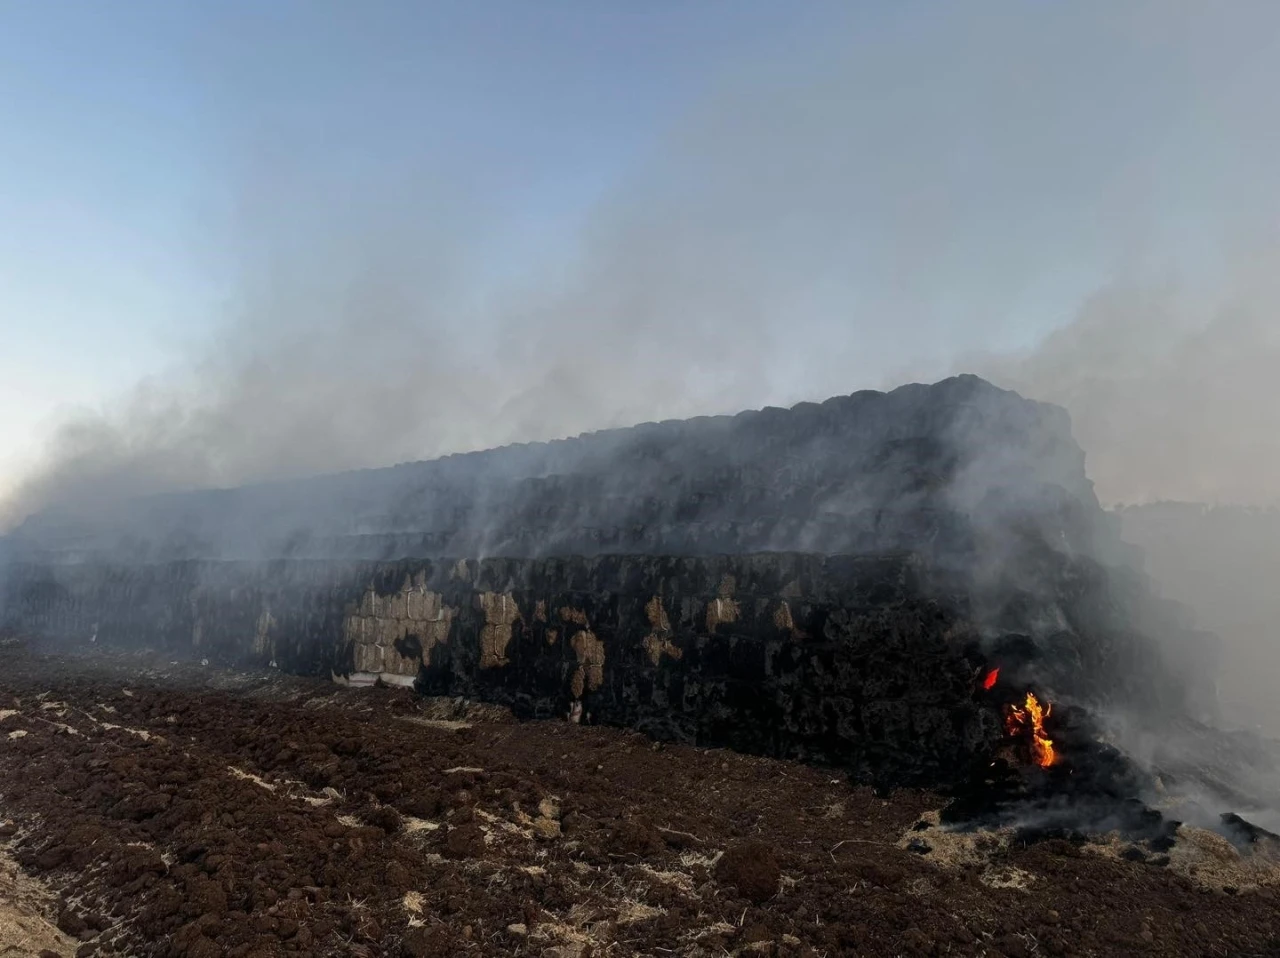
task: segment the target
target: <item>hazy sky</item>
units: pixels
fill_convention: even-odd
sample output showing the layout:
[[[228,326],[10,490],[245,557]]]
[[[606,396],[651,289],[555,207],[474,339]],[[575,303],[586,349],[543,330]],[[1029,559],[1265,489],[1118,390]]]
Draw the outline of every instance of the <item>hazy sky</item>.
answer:
[[[1112,498],[1214,493],[1226,471],[1168,483],[1188,468],[1167,453],[1170,420],[1148,383],[1183,394],[1180,422],[1203,408],[1203,349],[1184,337],[1237,313],[1211,374],[1229,381],[1277,353],[1271,309],[1280,195],[1280,3],[1160,0],[980,2],[544,2],[81,2],[0,0],[0,493],[66,462],[165,477],[152,485],[218,482],[385,462],[644,419],[816,398],[973,364],[1048,398],[1076,401]],[[1215,435],[1214,463],[1258,452],[1269,467],[1231,495],[1264,499],[1280,490],[1277,394],[1236,385],[1226,412],[1247,407],[1249,428],[1228,451]],[[1107,377],[1116,404],[1142,390],[1149,400],[1130,426],[1085,407],[1094,377]],[[1137,435],[1160,448],[1125,458]],[[1087,335],[1107,313],[1106,335]]]
[[[519,271],[563,238],[599,195],[637,164],[688,99],[701,93],[726,61],[753,57],[794,29],[783,7],[740,3],[614,5],[610,14],[600,4],[221,2],[32,3],[4,0],[0,13],[0,484],[39,443],[41,431],[64,403],[96,404],[159,368],[180,348],[222,321],[234,295],[244,206],[255,203],[255,175],[283,160],[296,173],[339,192],[346,177],[360,193],[370,179],[430,168],[445,192],[457,192],[493,212],[493,269]]]

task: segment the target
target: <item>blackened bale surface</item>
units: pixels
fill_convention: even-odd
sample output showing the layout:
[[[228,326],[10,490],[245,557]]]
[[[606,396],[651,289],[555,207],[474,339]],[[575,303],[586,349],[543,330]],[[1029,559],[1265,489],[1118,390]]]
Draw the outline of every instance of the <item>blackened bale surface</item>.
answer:
[[[654,424],[383,469],[238,489],[157,497],[89,515],[63,509],[35,517],[5,544],[0,623],[23,633],[120,646],[144,646],[218,663],[417,686],[423,692],[499,702],[526,717],[560,717],[640,728],[658,738],[838,764],[881,783],[954,781],[986,758],[1000,737],[999,692],[1033,685],[1053,699],[1183,714],[1212,674],[1174,675],[1164,666],[1155,641],[1188,632],[1176,609],[1153,600],[1094,495],[1065,411],[967,377],[723,417]],[[996,695],[983,695],[977,681],[992,662],[1003,668]]]

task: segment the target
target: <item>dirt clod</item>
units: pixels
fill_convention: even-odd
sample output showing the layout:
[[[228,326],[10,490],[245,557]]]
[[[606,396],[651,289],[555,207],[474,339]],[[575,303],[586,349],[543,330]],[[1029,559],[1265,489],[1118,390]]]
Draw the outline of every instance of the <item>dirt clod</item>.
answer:
[[[734,886],[743,897],[758,904],[772,898],[777,892],[781,876],[781,871],[773,848],[763,843],[749,843],[732,847],[726,851],[717,864],[715,870],[715,878],[723,884]]]

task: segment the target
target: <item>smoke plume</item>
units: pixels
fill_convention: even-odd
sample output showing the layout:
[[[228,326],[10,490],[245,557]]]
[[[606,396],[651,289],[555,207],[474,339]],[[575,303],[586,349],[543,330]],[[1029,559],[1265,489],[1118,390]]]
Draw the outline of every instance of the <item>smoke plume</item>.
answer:
[[[50,434],[44,457],[3,507],[10,523],[54,501],[88,504],[126,495],[348,469],[640,421],[811,399],[886,383],[904,369],[934,379],[966,355],[965,367],[1070,409],[1104,501],[1190,498],[1270,502],[1280,464],[1274,386],[1273,259],[1252,229],[1280,210],[1273,171],[1280,149],[1270,116],[1276,8],[1242,4],[1219,16],[1196,4],[1048,5],[989,3],[867,29],[853,16],[816,24],[805,59],[787,50],[728,72],[685,111],[657,150],[592,207],[532,274],[504,272],[489,262],[503,229],[501,206],[470,190],[459,163],[325,165],[315,134],[249,104],[249,90],[229,87],[224,106],[254,119],[231,133],[241,200],[214,270],[227,282],[226,321],[214,335],[127,395],[70,418]],[[1066,324],[1029,351],[1010,350],[1061,319]],[[355,116],[335,115],[324,134],[359,129]],[[248,45],[248,62],[269,61],[270,47]],[[1175,285],[1148,282],[1167,272]]]
[[[1197,308],[1169,288],[1109,287],[1088,300],[1073,323],[1051,335],[1028,355],[974,358],[969,368],[1025,395],[1063,405],[1071,411],[1076,436],[1089,455],[1089,471],[1105,501],[1116,504],[1178,500],[1209,503],[1275,504],[1280,498],[1280,400],[1271,372],[1280,360],[1280,326],[1275,321],[1280,300],[1273,279],[1239,276],[1224,300]]]

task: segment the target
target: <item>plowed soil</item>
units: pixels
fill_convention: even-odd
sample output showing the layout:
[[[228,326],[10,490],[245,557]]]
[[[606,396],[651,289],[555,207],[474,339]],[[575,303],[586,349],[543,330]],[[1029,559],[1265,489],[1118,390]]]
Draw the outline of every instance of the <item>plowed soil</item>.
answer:
[[[0,851],[30,894],[5,906],[25,922],[12,931],[0,909],[0,955],[272,956],[285,954],[390,956],[523,955],[563,958],[609,956],[1064,955],[1280,955],[1280,907],[1273,871],[1208,838],[1190,834],[1166,857],[1115,844],[1018,843],[1003,835],[951,836],[928,826],[942,799],[919,791],[880,797],[828,770],[711,750],[658,746],[635,733],[556,722],[517,724],[495,710],[424,699],[402,689],[352,690],[294,677],[234,674],[137,655],[54,655],[11,639],[0,646]]]

